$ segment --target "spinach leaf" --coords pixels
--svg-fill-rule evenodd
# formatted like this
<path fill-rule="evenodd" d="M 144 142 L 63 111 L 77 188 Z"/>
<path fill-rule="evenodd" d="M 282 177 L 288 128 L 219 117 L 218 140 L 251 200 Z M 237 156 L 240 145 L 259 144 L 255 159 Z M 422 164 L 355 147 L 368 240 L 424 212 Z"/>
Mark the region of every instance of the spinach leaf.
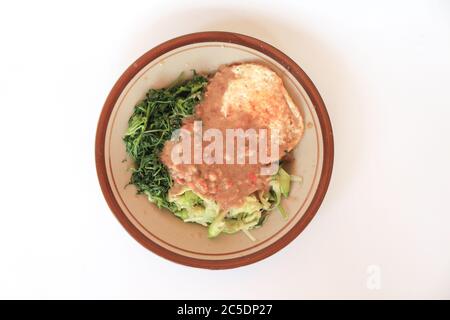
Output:
<path fill-rule="evenodd" d="M 146 95 L 145 99 L 136 105 L 128 124 L 128 129 L 123 139 L 125 143 L 127 153 L 134 160 L 135 164 L 130 183 L 135 185 L 139 193 L 145 195 L 160 208 L 166 208 L 174 212 L 178 209 L 174 204 L 168 201 L 168 192 L 173 183 L 167 168 L 160 160 L 159 156 L 166 141 L 170 139 L 173 131 L 181 127 L 183 118 L 190 116 L 194 113 L 194 107 L 201 101 L 207 82 L 207 78 L 194 72 L 193 78 L 176 84 L 168 88 L 158 89 L 150 89 Z"/>

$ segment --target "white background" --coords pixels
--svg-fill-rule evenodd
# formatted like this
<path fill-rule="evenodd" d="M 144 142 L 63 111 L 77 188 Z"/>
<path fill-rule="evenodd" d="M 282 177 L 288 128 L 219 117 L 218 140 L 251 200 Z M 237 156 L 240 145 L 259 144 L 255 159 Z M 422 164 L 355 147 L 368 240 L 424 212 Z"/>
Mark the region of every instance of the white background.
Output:
<path fill-rule="evenodd" d="M 0 119 L 1 146 L 0 239 L 0 298 L 402 298 L 450 298 L 450 1 L 328 1 L 124 1 L 120 2 L 4 1 L 0 4 Z M 310 76 L 321 93 L 329 111 L 335 134 L 335 165 L 329 192 L 315 219 L 294 242 L 277 254 L 259 263 L 235 270 L 219 271 L 198 270 L 168 262 L 143 248 L 129 236 L 112 215 L 99 189 L 94 162 L 94 139 L 97 122 L 103 102 L 117 78 L 140 55 L 161 42 L 186 33 L 206 30 L 228 30 L 255 36 L 274 45 L 292 57 Z M 367 286 L 369 265 L 375 265 L 381 272 L 381 289 L 372 291 Z"/>

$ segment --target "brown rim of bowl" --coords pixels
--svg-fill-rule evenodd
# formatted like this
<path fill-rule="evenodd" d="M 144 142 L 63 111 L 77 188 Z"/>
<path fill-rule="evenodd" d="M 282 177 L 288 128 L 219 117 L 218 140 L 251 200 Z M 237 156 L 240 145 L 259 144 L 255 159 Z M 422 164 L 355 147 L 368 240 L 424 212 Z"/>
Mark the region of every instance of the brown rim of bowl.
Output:
<path fill-rule="evenodd" d="M 308 76 L 293 60 L 276 48 L 260 40 L 245 35 L 228 32 L 219 32 L 214 31 L 195 33 L 184 35 L 165 42 L 148 51 L 133 63 L 122 75 L 115 84 L 108 96 L 101 112 L 96 133 L 95 149 L 96 167 L 100 185 L 105 198 L 111 210 L 122 225 L 134 239 L 146 248 L 160 256 L 174 262 L 193 267 L 212 269 L 223 269 L 234 268 L 254 263 L 270 256 L 283 248 L 296 238 L 310 222 L 318 210 L 324 198 L 331 178 L 334 155 L 334 144 L 331 123 L 324 103 L 318 91 Z M 285 67 L 299 82 L 306 91 L 316 110 L 322 132 L 324 155 L 323 165 L 319 183 L 311 203 L 302 217 L 283 237 L 270 245 L 254 253 L 236 258 L 220 260 L 209 260 L 187 257 L 162 247 L 145 236 L 132 224 L 123 212 L 115 198 L 107 177 L 105 158 L 105 142 L 106 132 L 111 113 L 121 93 L 132 78 L 143 68 L 156 58 L 170 51 L 183 46 L 204 42 L 226 42 L 241 45 L 258 51 L 270 57 Z"/>

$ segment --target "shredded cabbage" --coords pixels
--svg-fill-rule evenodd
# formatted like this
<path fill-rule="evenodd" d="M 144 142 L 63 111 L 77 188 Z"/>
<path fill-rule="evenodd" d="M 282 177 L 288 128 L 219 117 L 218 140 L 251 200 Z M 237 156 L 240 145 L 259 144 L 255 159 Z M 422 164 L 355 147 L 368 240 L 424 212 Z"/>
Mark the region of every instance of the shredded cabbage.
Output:
<path fill-rule="evenodd" d="M 169 195 L 168 201 L 175 206 L 174 214 L 185 222 L 197 223 L 202 225 L 208 227 L 208 236 L 211 238 L 215 237 L 222 233 L 232 234 L 243 230 L 252 240 L 253 238 L 248 231 L 261 226 L 267 216 L 268 212 L 277 207 L 283 217 L 287 219 L 287 214 L 281 206 L 281 198 L 289 196 L 291 177 L 285 170 L 280 167 L 278 172 L 272 178 L 270 184 L 270 189 L 268 192 L 260 191 L 255 195 L 250 195 L 246 197 L 242 206 L 231 209 L 225 212 L 221 211 L 217 203 L 198 194 L 187 187 L 176 194 Z"/>

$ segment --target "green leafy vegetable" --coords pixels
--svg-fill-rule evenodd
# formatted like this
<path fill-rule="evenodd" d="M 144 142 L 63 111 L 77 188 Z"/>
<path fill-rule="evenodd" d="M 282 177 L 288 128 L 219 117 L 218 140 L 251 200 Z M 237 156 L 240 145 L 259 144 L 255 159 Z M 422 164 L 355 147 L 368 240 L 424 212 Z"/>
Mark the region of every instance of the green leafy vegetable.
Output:
<path fill-rule="evenodd" d="M 219 207 L 216 202 L 205 198 L 195 193 L 188 188 L 187 188 L 180 193 L 176 195 L 169 196 L 168 201 L 175 205 L 175 214 L 181 218 L 185 222 L 194 222 L 202 225 L 207 226 L 212 223 L 219 213 Z"/>
<path fill-rule="evenodd" d="M 288 215 L 285 209 L 281 206 L 281 202 L 282 196 L 288 197 L 290 189 L 291 178 L 292 176 L 287 173 L 280 165 L 278 172 L 272 178 L 270 184 L 271 188 L 270 190 L 269 201 L 272 205 L 270 209 L 272 209 L 276 207 L 284 219 L 288 219 Z"/>
<path fill-rule="evenodd" d="M 174 204 L 168 201 L 168 191 L 172 185 L 172 180 L 167 169 L 159 159 L 159 155 L 163 148 L 165 141 L 170 139 L 173 131 L 181 127 L 183 118 L 193 115 L 195 105 L 201 101 L 208 78 L 194 73 L 194 77 L 190 80 L 180 82 L 168 88 L 162 89 L 152 89 L 148 91 L 144 100 L 137 104 L 129 121 L 129 127 L 123 139 L 125 143 L 127 152 L 134 161 L 136 166 L 133 171 L 130 183 L 135 185 L 140 193 L 147 195 L 148 199 L 159 207 L 166 208 L 174 212 L 178 209 Z"/>
<path fill-rule="evenodd" d="M 286 197 L 290 196 L 289 195 L 290 188 L 291 176 L 280 166 L 278 171 L 279 181 L 281 194 Z"/>
<path fill-rule="evenodd" d="M 228 212 L 224 212 L 217 216 L 208 229 L 208 236 L 211 238 L 215 237 L 222 232 L 230 234 L 243 230 L 249 230 L 257 226 L 260 220 L 263 209 L 263 206 L 259 200 L 253 195 L 251 196 L 247 196 L 242 206 L 237 208 L 231 208 Z"/>

